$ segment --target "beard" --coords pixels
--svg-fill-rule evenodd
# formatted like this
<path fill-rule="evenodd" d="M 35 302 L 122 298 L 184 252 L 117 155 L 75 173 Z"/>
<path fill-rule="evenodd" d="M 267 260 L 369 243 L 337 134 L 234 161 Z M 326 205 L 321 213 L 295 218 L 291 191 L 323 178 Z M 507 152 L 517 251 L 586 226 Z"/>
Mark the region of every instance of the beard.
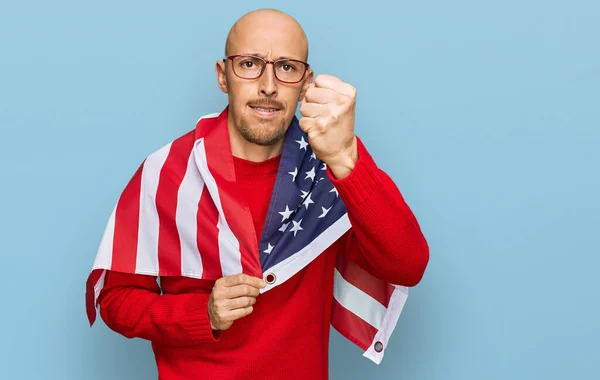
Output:
<path fill-rule="evenodd" d="M 248 120 L 248 118 L 242 116 L 239 125 L 238 129 L 240 133 L 248 142 L 262 146 L 270 146 L 280 141 L 285 135 L 287 128 L 285 118 L 280 121 L 262 120 L 260 118 L 258 123 Z M 273 127 L 272 124 L 276 124 Z"/>

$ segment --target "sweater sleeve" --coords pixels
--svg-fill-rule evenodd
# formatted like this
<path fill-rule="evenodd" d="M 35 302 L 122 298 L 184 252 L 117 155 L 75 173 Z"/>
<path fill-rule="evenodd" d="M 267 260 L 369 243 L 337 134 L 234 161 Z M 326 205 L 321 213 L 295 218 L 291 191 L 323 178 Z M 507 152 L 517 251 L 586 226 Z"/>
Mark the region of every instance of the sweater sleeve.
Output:
<path fill-rule="evenodd" d="M 220 341 L 220 331 L 213 331 L 210 325 L 210 320 L 208 314 L 208 301 L 211 294 L 203 293 L 193 293 L 161 295 L 159 286 L 155 276 L 106 271 L 105 283 L 99 297 L 100 315 L 109 328 L 128 338 L 139 338 L 146 339 L 158 344 L 181 346 L 190 346 L 201 342 Z"/>
<path fill-rule="evenodd" d="M 327 173 L 345 204 L 352 227 L 345 236 L 344 249 L 349 258 L 373 275 L 392 284 L 407 286 L 416 286 L 421 280 L 429 260 L 429 247 L 417 221 L 398 188 L 389 176 L 377 166 L 361 141 L 358 138 L 358 160 L 350 175 L 338 181 L 328 168 Z"/>

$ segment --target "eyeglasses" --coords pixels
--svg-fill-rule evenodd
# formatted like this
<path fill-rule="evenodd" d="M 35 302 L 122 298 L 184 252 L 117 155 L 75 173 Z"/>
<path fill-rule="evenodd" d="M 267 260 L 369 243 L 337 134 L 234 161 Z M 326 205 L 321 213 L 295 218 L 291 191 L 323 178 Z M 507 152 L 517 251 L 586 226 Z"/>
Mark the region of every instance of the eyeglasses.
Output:
<path fill-rule="evenodd" d="M 260 57 L 249 55 L 231 55 L 222 60 L 226 62 L 228 58 L 232 63 L 233 73 L 240 78 L 250 80 L 259 78 L 264 72 L 267 64 L 273 64 L 275 77 L 281 82 L 291 84 L 300 82 L 303 78 L 306 72 L 309 67 L 308 63 L 298 60 L 285 58 L 274 61 L 268 61 Z"/>

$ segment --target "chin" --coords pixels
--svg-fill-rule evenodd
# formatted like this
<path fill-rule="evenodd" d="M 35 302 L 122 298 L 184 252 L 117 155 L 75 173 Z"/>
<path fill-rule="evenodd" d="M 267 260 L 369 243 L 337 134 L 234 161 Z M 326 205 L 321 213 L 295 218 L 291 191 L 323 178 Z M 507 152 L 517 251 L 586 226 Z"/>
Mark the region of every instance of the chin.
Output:
<path fill-rule="evenodd" d="M 285 134 L 285 130 L 278 129 L 276 130 L 272 130 L 266 131 L 262 130 L 254 131 L 250 131 L 250 133 L 242 133 L 242 134 L 246 140 L 254 144 L 262 146 L 270 146 L 275 144 L 282 140 Z"/>
<path fill-rule="evenodd" d="M 275 144 L 282 140 L 287 129 L 283 127 L 283 124 L 280 119 L 277 123 L 270 120 L 265 122 L 261 120 L 261 123 L 250 123 L 242 122 L 239 127 L 240 134 L 249 142 L 262 146 L 270 146 Z"/>

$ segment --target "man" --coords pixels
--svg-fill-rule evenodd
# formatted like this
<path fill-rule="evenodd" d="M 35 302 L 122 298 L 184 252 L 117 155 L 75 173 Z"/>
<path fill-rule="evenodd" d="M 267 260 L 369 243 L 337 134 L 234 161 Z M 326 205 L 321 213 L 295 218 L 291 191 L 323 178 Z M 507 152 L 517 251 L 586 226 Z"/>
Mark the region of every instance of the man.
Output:
<path fill-rule="evenodd" d="M 226 58 L 216 63 L 219 88 L 228 95 L 228 108 L 217 117 L 208 118 L 198 123 L 224 123 L 233 158 L 234 180 L 216 179 L 224 184 L 233 183 L 243 198 L 235 219 L 248 220 L 250 225 L 235 225 L 233 218 L 216 218 L 227 213 L 219 203 L 225 204 L 227 196 L 207 184 L 216 169 L 202 171 L 207 189 L 200 200 L 199 210 L 209 191 L 214 200 L 214 222 L 205 229 L 238 231 L 237 235 L 249 234 L 253 247 L 243 245 L 241 236 L 232 236 L 240 250 L 256 250 L 256 244 L 264 244 L 260 250 L 261 264 L 267 262 L 275 246 L 262 240 L 263 228 L 281 228 L 287 240 L 301 235 L 307 227 L 291 215 L 295 212 L 307 212 L 314 202 L 303 190 L 304 199 L 295 210 L 284 209 L 281 220 L 265 221 L 274 196 L 286 133 L 293 122 L 298 101 L 302 116 L 298 124 L 309 140 L 299 139 L 299 152 L 307 152 L 307 160 L 321 160 L 324 176 L 308 171 L 305 179 L 299 171 L 285 173 L 287 180 L 312 182 L 314 190 L 319 188 L 319 181 L 331 181 L 334 187 L 324 191 L 346 209 L 351 227 L 297 272 L 268 291 L 263 291 L 277 281 L 274 276 L 262 278 L 261 266 L 211 280 L 180 275 L 150 275 L 139 269 L 127 271 L 117 269 L 114 255 L 98 298 L 102 318 L 111 329 L 129 338 L 137 337 L 152 341 L 160 379 L 326 379 L 328 375 L 328 348 L 336 263 L 341 255 L 370 274 L 391 284 L 414 286 L 420 282 L 429 258 L 428 247 L 415 218 L 392 180 L 378 168 L 354 132 L 355 88 L 332 75 L 315 75 L 307 63 L 308 43 L 302 28 L 292 17 L 274 10 L 258 10 L 245 15 L 232 27 L 226 42 Z M 158 214 L 165 213 L 169 202 L 162 200 L 160 183 L 155 191 Z M 160 172 L 161 180 L 168 188 L 177 176 L 164 168 Z M 203 253 L 209 251 L 206 234 L 198 232 L 198 245 Z M 225 157 L 227 148 L 223 144 L 211 157 Z M 163 229 L 169 228 L 160 224 L 157 245 L 164 244 Z M 194 150 L 203 151 L 204 138 L 198 138 Z M 252 254 L 239 265 L 252 268 Z M 221 250 L 226 245 L 220 233 L 218 243 Z M 145 171 L 131 181 L 144 181 Z M 139 240 L 129 245 L 141 252 Z M 275 249 L 290 249 L 292 239 L 288 243 Z M 131 224 L 144 224 L 141 219 L 131 219 Z M 331 208 L 322 207 L 322 218 Z M 137 197 L 132 207 L 137 208 L 140 202 Z M 160 161 L 166 166 L 171 156 Z M 175 255 L 170 251 L 164 251 L 163 256 Z M 115 241 L 129 238 L 123 234 Z M 129 196 L 124 192 L 121 201 Z"/>

